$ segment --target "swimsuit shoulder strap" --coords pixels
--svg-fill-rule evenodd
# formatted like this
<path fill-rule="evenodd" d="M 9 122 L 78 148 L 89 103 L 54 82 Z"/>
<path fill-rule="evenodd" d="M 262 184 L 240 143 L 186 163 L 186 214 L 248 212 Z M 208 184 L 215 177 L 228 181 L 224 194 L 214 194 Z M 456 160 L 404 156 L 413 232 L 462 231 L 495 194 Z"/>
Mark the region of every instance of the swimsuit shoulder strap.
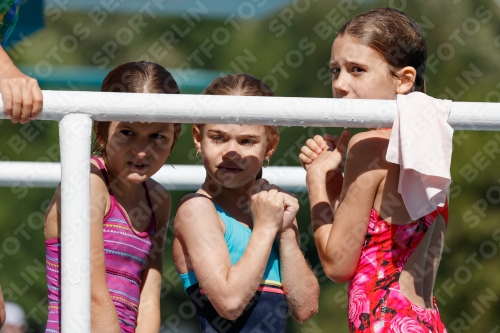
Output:
<path fill-rule="evenodd" d="M 104 165 L 97 156 L 92 156 L 92 160 L 93 160 L 97 163 L 102 174 L 104 178 L 106 185 L 108 189 L 108 191 L 112 196 L 112 192 L 110 187 L 109 180 L 107 173 L 107 171 Z M 149 201 L 149 196 L 148 199 Z"/>

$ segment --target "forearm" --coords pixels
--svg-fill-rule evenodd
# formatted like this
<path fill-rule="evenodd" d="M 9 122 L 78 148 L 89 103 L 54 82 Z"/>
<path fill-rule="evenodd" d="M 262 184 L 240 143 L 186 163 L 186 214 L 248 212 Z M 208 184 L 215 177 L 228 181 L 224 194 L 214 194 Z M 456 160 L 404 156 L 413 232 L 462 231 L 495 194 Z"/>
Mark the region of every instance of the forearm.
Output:
<path fill-rule="evenodd" d="M 119 333 L 120 331 L 118 316 L 115 307 L 108 290 L 107 289 L 98 291 L 93 290 L 91 295 L 92 299 L 91 310 L 91 322 L 92 332 L 95 333 L 105 332 L 108 333 Z"/>
<path fill-rule="evenodd" d="M 141 301 L 139 308 L 139 312 L 137 321 L 137 325 L 135 331 L 137 333 L 141 333 L 158 332 L 160 328 L 160 309 L 159 294 L 158 296 L 158 300 L 153 300 L 146 302 Z"/>
<path fill-rule="evenodd" d="M 338 171 L 336 173 L 331 172 L 326 175 L 326 190 L 330 205 L 334 211 L 337 209 L 342 191 L 343 181 L 343 177 L 342 172 Z"/>
<path fill-rule="evenodd" d="M 325 255 L 329 237 L 333 223 L 334 216 L 334 212 L 329 200 L 326 181 L 326 178 L 321 177 L 308 174 L 306 180 L 310 202 L 311 218 L 312 230 L 313 230 L 315 242 L 321 259 Z"/>
<path fill-rule="evenodd" d="M 200 284 L 205 290 L 207 296 L 221 316 L 232 320 L 239 317 L 254 295 L 261 283 L 263 276 L 275 237 L 275 233 L 264 230 L 254 230 L 243 255 L 234 266 L 231 266 L 218 274 L 212 274 L 200 280 Z M 205 259 L 209 260 L 210 253 Z"/>
<path fill-rule="evenodd" d="M 288 228 L 281 233 L 280 238 L 280 252 L 281 274 L 282 283 L 290 313 L 291 313 L 293 318 L 302 323 L 312 317 L 318 310 L 319 288 L 319 282 L 307 263 L 300 249 L 296 229 Z"/>
<path fill-rule="evenodd" d="M 229 268 L 227 276 L 227 282 L 228 292 L 232 294 L 240 294 L 240 297 L 251 299 L 260 285 L 275 238 L 276 233 L 270 232 L 266 230 L 254 230 L 245 251 L 243 255 L 237 263 Z"/>
<path fill-rule="evenodd" d="M 4 73 L 8 71 L 14 70 L 19 71 L 3 48 L 0 45 L 0 79 L 1 79 Z"/>
<path fill-rule="evenodd" d="M 341 282 L 336 275 L 342 269 L 338 267 L 338 263 L 344 262 L 345 258 L 345 253 L 336 248 L 338 244 L 341 248 L 343 243 L 334 241 L 335 234 L 334 229 L 334 211 L 331 203 L 329 199 L 328 190 L 326 179 L 315 175 L 310 177 L 308 173 L 307 185 L 310 199 L 312 229 L 314 234 L 314 238 L 319 257 L 326 275 L 334 281 Z"/>
<path fill-rule="evenodd" d="M 162 263 L 163 261 L 163 255 L 161 254 L 151 259 L 152 253 L 150 253 L 150 260 L 147 262 L 152 262 L 152 267 L 147 267 L 142 274 L 143 287 L 142 285 L 137 320 L 136 333 L 151 332 L 158 332 L 160 327 L 160 296 L 162 280 L 161 272 L 163 271 Z"/>

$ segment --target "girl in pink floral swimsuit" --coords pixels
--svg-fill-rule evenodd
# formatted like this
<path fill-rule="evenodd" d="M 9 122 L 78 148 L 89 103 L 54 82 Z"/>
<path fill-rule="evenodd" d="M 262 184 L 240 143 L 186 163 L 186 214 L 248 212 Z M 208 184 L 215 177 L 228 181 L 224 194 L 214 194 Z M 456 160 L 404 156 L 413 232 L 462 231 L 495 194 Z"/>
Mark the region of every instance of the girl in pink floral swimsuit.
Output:
<path fill-rule="evenodd" d="M 350 332 L 413 333 L 446 332 L 438 311 L 433 294 L 434 281 L 441 256 L 448 217 L 447 205 L 415 221 L 411 219 L 398 191 L 399 165 L 387 162 L 385 158 L 391 129 L 374 129 L 354 135 L 346 149 L 349 133 L 345 130 L 340 137 L 327 135 L 315 137 L 307 141 L 299 157 L 307 172 L 306 180 L 310 197 L 312 225 L 317 249 L 326 275 L 337 283 L 348 282 L 348 319 Z M 415 91 L 425 92 L 424 74 L 427 50 L 422 31 L 414 21 L 403 13 L 389 8 L 380 8 L 358 15 L 339 30 L 332 47 L 330 66 L 333 77 L 332 91 L 335 98 L 358 99 L 396 99 L 396 94 L 405 94 Z M 340 172 L 344 156 L 346 156 L 344 175 Z"/>

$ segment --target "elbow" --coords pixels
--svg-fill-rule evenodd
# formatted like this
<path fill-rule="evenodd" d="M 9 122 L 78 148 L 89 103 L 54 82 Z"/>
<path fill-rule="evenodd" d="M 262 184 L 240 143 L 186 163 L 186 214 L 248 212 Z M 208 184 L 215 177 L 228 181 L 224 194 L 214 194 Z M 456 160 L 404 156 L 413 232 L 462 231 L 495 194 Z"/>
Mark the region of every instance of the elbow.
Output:
<path fill-rule="evenodd" d="M 293 319 L 302 324 L 309 320 L 311 318 L 317 313 L 319 309 L 319 305 L 317 299 L 316 301 L 306 305 L 301 305 L 299 309 L 295 309 L 292 311 L 290 313 Z"/>
<path fill-rule="evenodd" d="M 307 292 L 303 294 L 301 302 L 294 301 L 296 302 L 290 301 L 288 302 L 290 310 L 290 314 L 294 320 L 302 324 L 307 321 L 315 315 L 319 310 L 319 299 L 320 289 L 318 281 L 314 276 L 314 280 L 307 284 L 308 285 Z"/>
<path fill-rule="evenodd" d="M 314 307 L 316 308 L 312 308 L 306 312 L 305 311 L 301 313 L 291 313 L 292 317 L 299 323 L 302 324 L 309 320 L 311 318 L 318 312 L 318 307 Z"/>
<path fill-rule="evenodd" d="M 345 283 L 351 279 L 353 275 L 353 272 L 348 272 L 339 268 L 338 268 L 333 265 L 325 265 L 324 268 L 324 272 L 327 277 L 331 280 L 339 284 Z"/>
<path fill-rule="evenodd" d="M 245 309 L 247 304 L 245 304 L 239 298 L 232 296 L 222 298 L 220 303 L 214 306 L 219 315 L 228 320 L 232 321 L 238 319 L 242 314 Z"/>

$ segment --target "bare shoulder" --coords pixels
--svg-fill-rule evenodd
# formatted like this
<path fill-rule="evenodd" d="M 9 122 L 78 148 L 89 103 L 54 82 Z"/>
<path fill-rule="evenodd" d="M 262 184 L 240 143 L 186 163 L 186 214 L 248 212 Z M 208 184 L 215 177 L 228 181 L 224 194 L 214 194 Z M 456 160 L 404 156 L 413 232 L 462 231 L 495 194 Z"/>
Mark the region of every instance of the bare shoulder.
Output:
<path fill-rule="evenodd" d="M 91 208 L 93 212 L 101 212 L 102 215 L 109 209 L 109 197 L 106 184 L 101 171 L 95 162 L 91 160 L 90 175 L 91 203 Z M 59 184 L 45 213 L 45 221 L 44 232 L 47 239 L 50 238 L 60 237 L 61 204 L 61 184 Z"/>
<path fill-rule="evenodd" d="M 373 149 L 375 148 L 386 149 L 389 141 L 389 136 L 387 131 L 375 130 L 368 131 L 355 134 L 350 140 L 349 147 L 353 147 L 355 145 L 365 148 L 369 148 Z"/>
<path fill-rule="evenodd" d="M 110 198 L 108 188 L 104 176 L 99 167 L 94 164 L 96 162 L 92 161 L 90 169 L 90 176 L 91 208 L 93 211 L 98 213 L 97 217 L 101 215 L 101 213 L 104 217 L 110 208 Z"/>
<path fill-rule="evenodd" d="M 94 160 L 91 160 L 90 171 L 90 179 L 91 191 L 97 191 L 101 192 L 103 191 L 106 193 L 108 192 L 107 188 L 106 181 L 102 172 L 97 164 Z"/>
<path fill-rule="evenodd" d="M 348 149 L 347 160 L 359 167 L 366 169 L 386 169 L 390 167 L 390 163 L 387 162 L 385 158 L 389 141 L 389 134 L 387 131 L 371 130 L 370 131 L 359 133 L 352 137 L 348 145 Z"/>
<path fill-rule="evenodd" d="M 198 193 L 192 193 L 182 198 L 178 207 L 174 224 L 174 229 L 182 234 L 182 230 L 196 228 L 203 229 L 208 227 L 210 228 L 214 226 L 221 228 L 218 216 L 213 203 L 209 198 L 202 194 Z"/>

